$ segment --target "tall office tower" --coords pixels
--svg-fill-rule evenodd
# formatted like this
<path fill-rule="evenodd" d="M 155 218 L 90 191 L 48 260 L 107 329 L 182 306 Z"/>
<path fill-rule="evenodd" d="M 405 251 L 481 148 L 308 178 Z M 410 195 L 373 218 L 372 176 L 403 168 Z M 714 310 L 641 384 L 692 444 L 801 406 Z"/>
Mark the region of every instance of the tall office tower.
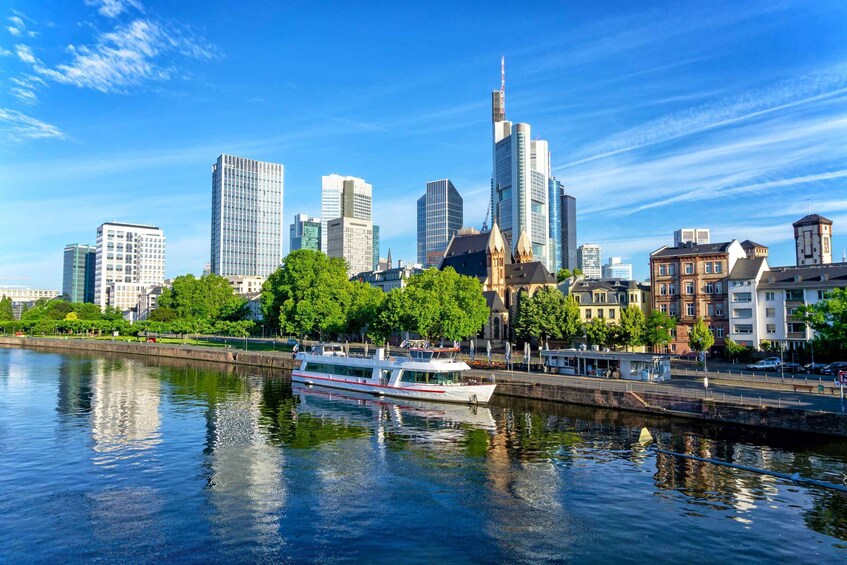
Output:
<path fill-rule="evenodd" d="M 149 287 L 163 284 L 165 271 L 165 238 L 162 230 L 155 226 L 112 222 L 107 222 L 98 227 L 96 243 L 96 260 L 94 302 L 103 308 L 110 306 L 123 310 L 133 309 L 137 307 L 140 292 Z"/>
<path fill-rule="evenodd" d="M 796 252 L 796 266 L 830 264 L 832 261 L 832 250 L 831 246 L 833 221 L 816 214 L 810 214 L 793 223 Z"/>
<path fill-rule="evenodd" d="M 321 234 L 321 220 L 318 218 L 313 218 L 305 214 L 301 213 L 294 216 L 294 222 L 290 226 L 290 251 L 294 251 L 300 249 L 305 249 L 320 250 Z"/>
<path fill-rule="evenodd" d="M 379 268 L 380 252 L 380 229 L 378 225 L 374 225 L 372 229 L 372 242 L 373 264 L 373 270 L 377 270 Z"/>
<path fill-rule="evenodd" d="M 682 228 L 674 231 L 674 247 L 678 247 L 685 243 L 693 243 L 699 245 L 710 243 L 710 230 L 706 228 Z"/>
<path fill-rule="evenodd" d="M 426 193 L 417 201 L 417 262 L 427 268 L 439 266 L 449 242 L 463 224 L 463 200 L 459 193 L 449 179 L 428 182 L 426 186 Z"/>
<path fill-rule="evenodd" d="M 628 281 L 632 279 L 632 265 L 622 263 L 622 257 L 611 257 L 608 263 L 602 267 L 602 279 L 619 279 Z"/>
<path fill-rule="evenodd" d="M 562 247 L 563 239 L 563 220 L 562 215 L 563 193 L 563 188 L 560 182 L 555 177 L 551 177 L 548 181 L 548 191 L 549 213 L 549 235 L 554 272 L 563 267 Z"/>
<path fill-rule="evenodd" d="M 364 272 L 374 271 L 374 262 L 373 245 L 374 239 L 372 222 L 348 217 L 341 217 L 328 221 L 327 255 L 331 257 L 339 257 L 345 259 L 348 265 L 348 277 Z"/>
<path fill-rule="evenodd" d="M 222 154 L 212 166 L 212 227 L 211 264 L 212 273 L 224 276 L 246 275 L 267 277 L 278 268 L 282 259 L 284 231 L 283 206 L 284 168 L 282 164 L 259 161 L 230 155 Z"/>
<path fill-rule="evenodd" d="M 549 270 L 555 271 L 551 249 L 549 231 L 548 180 L 550 176 L 550 156 L 547 141 L 532 138 L 530 125 L 525 123 L 513 123 L 505 119 L 505 76 L 501 60 L 501 90 L 492 92 L 493 148 L 493 171 L 491 189 L 492 217 L 498 224 L 510 247 L 514 250 L 522 231 L 529 237 L 534 259 L 543 262 Z"/>
<path fill-rule="evenodd" d="M 578 266 L 582 271 L 585 278 L 590 279 L 598 279 L 602 278 L 601 258 L 601 247 L 596 244 L 584 244 L 577 249 L 577 260 Z"/>
<path fill-rule="evenodd" d="M 322 176 L 321 211 L 322 228 L 321 233 L 321 250 L 326 253 L 328 249 L 328 237 L 327 224 L 331 220 L 345 216 L 363 220 L 372 221 L 372 186 L 360 178 L 335 174 Z"/>
<path fill-rule="evenodd" d="M 576 208 L 576 198 L 563 192 L 561 198 L 561 215 L 562 223 L 561 242 L 562 264 L 563 267 L 570 270 L 577 268 L 577 231 Z"/>
<path fill-rule="evenodd" d="M 71 302 L 80 302 L 93 303 L 96 269 L 96 246 L 80 244 L 67 244 L 64 249 L 63 279 L 62 296 Z"/>

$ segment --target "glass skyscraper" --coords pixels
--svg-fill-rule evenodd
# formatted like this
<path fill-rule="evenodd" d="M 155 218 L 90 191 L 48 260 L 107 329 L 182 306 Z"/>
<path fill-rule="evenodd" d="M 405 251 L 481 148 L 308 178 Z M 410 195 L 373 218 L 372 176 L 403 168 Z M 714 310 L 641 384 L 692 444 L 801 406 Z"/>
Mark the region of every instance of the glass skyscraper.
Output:
<path fill-rule="evenodd" d="M 321 220 L 301 213 L 294 216 L 294 222 L 290 226 L 290 251 L 294 251 L 300 249 L 305 249 L 320 250 L 321 238 Z"/>
<path fill-rule="evenodd" d="M 223 276 L 268 276 L 278 268 L 282 259 L 284 230 L 283 208 L 284 166 L 279 164 L 222 154 L 212 166 L 212 215 L 211 272 Z"/>
<path fill-rule="evenodd" d="M 562 184 L 555 177 L 551 177 L 548 182 L 548 187 L 549 215 L 550 219 L 549 226 L 549 234 L 554 270 L 555 271 L 563 267 L 562 250 L 562 201 Z"/>
<path fill-rule="evenodd" d="M 93 303 L 95 290 L 96 256 L 96 246 L 81 244 L 68 244 L 64 249 L 63 281 L 62 292 L 63 297 L 71 302 L 80 302 Z"/>
<path fill-rule="evenodd" d="M 445 250 L 450 241 L 457 231 L 461 229 L 463 222 L 463 200 L 459 193 L 449 179 L 427 182 L 425 194 L 417 201 L 417 262 L 426 268 L 439 266 Z"/>

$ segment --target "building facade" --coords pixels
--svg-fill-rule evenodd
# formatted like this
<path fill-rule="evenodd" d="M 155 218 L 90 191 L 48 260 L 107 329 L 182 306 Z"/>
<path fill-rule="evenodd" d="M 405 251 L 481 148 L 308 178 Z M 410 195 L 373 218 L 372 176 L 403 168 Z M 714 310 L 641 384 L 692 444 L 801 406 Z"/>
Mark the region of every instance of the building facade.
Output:
<path fill-rule="evenodd" d="M 321 250 L 327 253 L 328 247 L 328 221 L 345 216 L 372 222 L 372 186 L 363 179 L 345 175 L 333 174 L 322 176 L 321 205 Z"/>
<path fill-rule="evenodd" d="M 229 276 L 225 277 L 230 284 L 235 294 L 242 296 L 252 295 L 261 292 L 264 283 L 267 279 L 266 277 L 254 276 Z"/>
<path fill-rule="evenodd" d="M 372 229 L 372 243 L 373 263 L 372 269 L 379 269 L 380 257 L 380 229 L 378 225 L 374 225 Z"/>
<path fill-rule="evenodd" d="M 390 264 L 383 269 L 360 273 L 354 277 L 358 281 L 363 282 L 387 292 L 397 288 L 404 288 L 412 276 L 423 272 L 424 268 L 419 264 L 406 265 L 400 260 L 397 267 L 391 267 Z"/>
<path fill-rule="evenodd" d="M 678 247 L 683 244 L 687 243 L 706 244 L 710 244 L 710 230 L 706 228 L 682 228 L 674 231 L 674 246 Z"/>
<path fill-rule="evenodd" d="M 577 257 L 577 230 L 576 207 L 576 200 L 574 196 L 566 194 L 563 189 L 561 196 L 561 219 L 562 223 L 561 240 L 562 267 L 572 271 L 578 266 Z"/>
<path fill-rule="evenodd" d="M 573 277 L 564 281 L 557 287 L 566 295 L 572 294 L 579 305 L 581 318 L 586 324 L 595 318 L 601 318 L 610 323 L 619 323 L 621 316 L 621 312 L 631 305 L 638 307 L 646 317 L 650 313 L 652 305 L 651 288 L 649 284 L 626 279 L 618 280 L 591 280 Z"/>
<path fill-rule="evenodd" d="M 212 216 L 211 267 L 212 273 L 224 276 L 239 275 L 268 276 L 278 268 L 282 260 L 284 237 L 283 202 L 284 182 L 284 165 L 222 154 L 212 166 Z"/>
<path fill-rule="evenodd" d="M 39 300 L 43 299 L 50 300 L 61 297 L 60 291 L 49 289 L 31 289 L 27 287 L 17 286 L 7 286 L 5 287 L 0 287 L 0 299 L 7 297 L 11 299 L 12 303 L 13 313 L 15 319 L 19 319 L 24 306 L 29 307 L 33 305 Z"/>
<path fill-rule="evenodd" d="M 828 264 L 832 263 L 832 221 L 816 214 L 811 214 L 793 223 L 796 253 L 796 266 Z"/>
<path fill-rule="evenodd" d="M 608 263 L 602 267 L 602 279 L 613 279 L 632 280 L 632 265 L 623 263 L 621 257 L 610 257 Z"/>
<path fill-rule="evenodd" d="M 94 302 L 102 308 L 110 306 L 123 310 L 136 310 L 138 302 L 140 289 L 164 284 L 166 240 L 162 230 L 155 226 L 112 222 L 107 222 L 98 227 L 96 243 L 96 260 Z"/>
<path fill-rule="evenodd" d="M 449 178 L 427 182 L 425 194 L 417 200 L 417 262 L 427 268 L 438 266 L 451 239 L 461 228 L 464 220 L 463 211 L 463 199 Z"/>
<path fill-rule="evenodd" d="M 96 246 L 80 244 L 67 244 L 64 249 L 63 274 L 62 296 L 71 302 L 79 302 L 94 303 L 94 292 L 96 268 Z"/>
<path fill-rule="evenodd" d="M 588 279 L 598 279 L 602 278 L 602 267 L 601 246 L 596 244 L 584 244 L 577 249 L 577 267 L 582 270 L 584 277 Z"/>
<path fill-rule="evenodd" d="M 374 257 L 373 248 L 373 224 L 369 221 L 346 217 L 342 217 L 328 221 L 328 225 L 327 255 L 331 257 L 339 257 L 346 260 L 348 267 L 348 277 L 364 272 L 373 270 Z"/>
<path fill-rule="evenodd" d="M 722 352 L 725 338 L 729 333 L 730 316 L 729 307 L 728 277 L 739 260 L 748 257 L 739 241 L 705 244 L 686 243 L 676 247 L 663 247 L 651 254 L 651 272 L 653 308 L 676 318 L 678 323 L 674 336 L 668 347 L 668 352 L 682 354 L 690 350 L 688 343 L 689 332 L 697 319 L 702 319 L 712 331 L 715 338 L 714 351 Z"/>
<path fill-rule="evenodd" d="M 302 249 L 320 250 L 321 240 L 321 220 L 318 218 L 313 218 L 305 214 L 301 213 L 294 216 L 294 221 L 290 226 L 290 251 Z"/>
<path fill-rule="evenodd" d="M 549 235 L 553 268 L 551 270 L 556 271 L 563 267 L 564 262 L 563 257 L 563 228 L 562 207 L 564 198 L 563 189 L 561 182 L 553 176 L 548 181 L 549 223 Z"/>

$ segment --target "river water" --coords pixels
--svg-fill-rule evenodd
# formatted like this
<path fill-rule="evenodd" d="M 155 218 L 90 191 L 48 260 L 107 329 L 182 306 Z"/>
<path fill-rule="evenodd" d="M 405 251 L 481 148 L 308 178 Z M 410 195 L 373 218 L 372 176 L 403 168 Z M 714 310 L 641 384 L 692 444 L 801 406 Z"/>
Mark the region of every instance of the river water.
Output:
<path fill-rule="evenodd" d="M 0 562 L 310 562 L 499 563 L 559 561 L 572 562 L 774 562 L 827 563 L 847 560 L 847 497 L 834 492 L 800 486 L 779 479 L 658 454 L 636 443 L 645 424 L 662 448 L 841 483 L 847 480 L 847 440 L 752 430 L 562 405 L 497 398 L 490 408 L 386 401 L 294 385 L 286 377 L 256 370 L 146 359 L 65 355 L 0 348 Z"/>

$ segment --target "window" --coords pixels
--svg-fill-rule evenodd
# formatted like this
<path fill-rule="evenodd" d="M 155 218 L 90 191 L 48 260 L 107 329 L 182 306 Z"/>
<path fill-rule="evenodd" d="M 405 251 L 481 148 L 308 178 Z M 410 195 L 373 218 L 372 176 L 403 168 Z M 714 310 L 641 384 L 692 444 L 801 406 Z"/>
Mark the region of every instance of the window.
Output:
<path fill-rule="evenodd" d="M 818 290 L 817 292 L 817 296 L 818 300 L 823 300 L 825 297 L 826 292 L 822 290 Z"/>
<path fill-rule="evenodd" d="M 707 262 L 704 267 L 705 267 L 705 273 L 707 274 L 711 274 L 712 272 L 712 264 Z"/>
<path fill-rule="evenodd" d="M 722 263 L 720 262 L 715 262 L 714 265 L 714 273 L 722 273 Z"/>
<path fill-rule="evenodd" d="M 752 325 L 748 324 L 735 324 L 735 334 L 752 334 L 753 332 Z"/>
<path fill-rule="evenodd" d="M 719 338 L 723 338 L 724 336 L 724 327 L 722 326 L 717 326 L 716 329 L 716 337 Z"/>
<path fill-rule="evenodd" d="M 722 294 L 723 292 L 723 282 L 719 281 L 715 283 L 714 292 L 716 294 Z"/>
<path fill-rule="evenodd" d="M 776 325 L 774 324 L 767 324 L 766 327 L 766 333 L 771 334 L 775 334 L 776 332 Z"/>
<path fill-rule="evenodd" d="M 663 313 L 667 313 L 668 311 L 668 305 L 666 304 L 661 304 L 660 307 L 660 311 Z"/>
<path fill-rule="evenodd" d="M 711 304 L 711 303 L 707 305 L 707 315 L 711 317 L 712 316 L 714 316 L 714 304 Z"/>
<path fill-rule="evenodd" d="M 331 364 L 329 363 L 322 363 L 308 362 L 304 371 L 317 372 L 341 376 L 346 376 L 358 378 L 371 378 L 373 373 L 373 369 L 368 367 L 357 367 Z"/>
<path fill-rule="evenodd" d="M 591 319 L 592 317 L 592 308 L 591 310 L 590 308 L 585 310 L 585 315 L 586 319 Z"/>
<path fill-rule="evenodd" d="M 675 283 L 670 283 L 668 286 L 668 294 L 670 295 L 674 295 L 676 294 Z"/>
<path fill-rule="evenodd" d="M 451 372 L 432 372 L 420 371 L 404 370 L 400 380 L 403 382 L 409 382 L 435 384 L 452 384 L 460 381 L 459 372 L 455 371 Z"/>
<path fill-rule="evenodd" d="M 614 309 L 609 309 L 608 318 L 611 319 L 615 319 L 615 313 Z"/>
<path fill-rule="evenodd" d="M 685 263 L 684 266 L 684 270 L 685 274 L 693 274 L 694 272 L 694 267 L 693 263 Z"/>
<path fill-rule="evenodd" d="M 803 302 L 803 290 L 786 290 L 786 301 L 796 301 Z"/>
<path fill-rule="evenodd" d="M 691 317 L 695 316 L 695 305 L 692 303 L 687 303 L 686 306 L 687 315 Z"/>
<path fill-rule="evenodd" d="M 677 315 L 676 304 L 671 304 L 669 310 L 669 315 L 673 317 L 676 317 Z"/>
<path fill-rule="evenodd" d="M 765 315 L 767 318 L 771 318 L 775 317 L 775 308 L 771 307 L 767 307 L 765 311 Z"/>
<path fill-rule="evenodd" d="M 775 293 L 772 291 L 767 291 L 765 294 L 765 300 L 768 301 L 774 301 L 775 297 Z"/>
<path fill-rule="evenodd" d="M 672 276 L 675 275 L 675 266 L 673 265 L 669 265 L 668 268 L 668 274 Z"/>
<path fill-rule="evenodd" d="M 694 294 L 694 285 L 693 281 L 686 281 L 685 284 L 685 293 L 689 295 L 690 295 Z"/>
<path fill-rule="evenodd" d="M 804 333 L 806 328 L 805 324 L 801 323 L 795 323 L 791 323 L 787 324 L 787 328 L 789 333 Z"/>
<path fill-rule="evenodd" d="M 666 295 L 667 293 L 667 285 L 663 283 L 659 285 L 659 294 L 662 295 Z"/>
<path fill-rule="evenodd" d="M 705 290 L 706 294 L 713 294 L 715 291 L 715 287 L 714 283 L 710 282 L 706 283 Z"/>
<path fill-rule="evenodd" d="M 664 265 L 659 265 L 659 275 L 662 276 L 666 275 L 666 266 Z"/>
<path fill-rule="evenodd" d="M 733 296 L 733 302 L 740 303 L 745 302 L 751 302 L 752 298 L 751 293 L 747 292 L 745 293 L 735 293 Z"/>
<path fill-rule="evenodd" d="M 604 311 L 602 308 L 598 308 L 597 315 L 599 316 L 597 317 L 602 319 L 604 316 Z"/>
<path fill-rule="evenodd" d="M 718 316 L 723 316 L 724 314 L 724 305 L 721 301 L 720 303 L 715 303 L 715 315 Z"/>

